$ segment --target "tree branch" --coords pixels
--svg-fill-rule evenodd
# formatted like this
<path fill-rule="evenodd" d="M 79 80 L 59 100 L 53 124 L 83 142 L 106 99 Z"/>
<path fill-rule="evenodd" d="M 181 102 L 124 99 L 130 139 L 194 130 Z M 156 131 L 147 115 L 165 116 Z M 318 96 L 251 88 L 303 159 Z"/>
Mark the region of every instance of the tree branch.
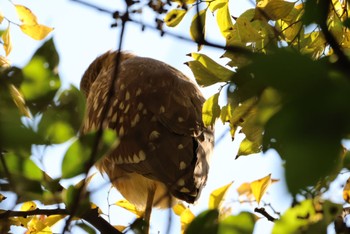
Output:
<path fill-rule="evenodd" d="M 116 229 L 106 220 L 101 217 L 98 212 L 98 208 L 94 208 L 89 210 L 85 213 L 78 218 L 80 218 L 88 222 L 101 232 L 103 234 L 109 234 L 107 233 L 116 234 L 123 234 Z M 11 217 L 24 217 L 36 215 L 48 215 L 46 216 L 55 215 L 70 215 L 70 212 L 66 209 L 62 209 L 56 208 L 58 209 L 38 209 L 27 211 L 16 211 L 8 210 L 2 213 L 0 213 L 0 219 L 7 219 Z"/>
<path fill-rule="evenodd" d="M 273 222 L 277 220 L 277 219 L 271 216 L 263 207 L 261 208 L 256 207 L 254 210 L 254 212 L 260 213 L 262 215 L 268 219 L 266 220 Z"/>

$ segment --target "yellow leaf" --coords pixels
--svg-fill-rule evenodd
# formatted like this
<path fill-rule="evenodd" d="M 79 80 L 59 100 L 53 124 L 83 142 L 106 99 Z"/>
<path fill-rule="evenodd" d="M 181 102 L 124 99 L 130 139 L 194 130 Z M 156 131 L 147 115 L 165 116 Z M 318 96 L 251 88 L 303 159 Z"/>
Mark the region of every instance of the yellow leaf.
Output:
<path fill-rule="evenodd" d="M 271 184 L 271 174 L 268 175 L 260 179 L 254 181 L 250 183 L 250 184 L 252 191 L 253 194 L 258 204 L 259 204 L 262 197 L 265 193 L 267 189 Z"/>
<path fill-rule="evenodd" d="M 186 210 L 187 209 L 183 203 L 179 203 L 175 205 L 172 207 L 172 208 L 175 214 L 179 216 L 183 213 L 182 212 Z"/>
<path fill-rule="evenodd" d="M 22 31 L 23 32 L 32 38 L 36 40 L 41 40 L 45 38 L 53 29 L 44 25 L 39 24 L 31 25 L 24 24 L 20 26 L 20 27 Z"/>
<path fill-rule="evenodd" d="M 237 190 L 239 197 L 243 196 L 247 196 L 250 201 L 252 199 L 250 199 L 252 195 L 252 190 L 250 184 L 251 183 L 244 183 L 240 185 L 237 189 Z"/>
<path fill-rule="evenodd" d="M 174 9 L 167 13 L 164 19 L 164 21 L 168 27 L 174 27 L 179 24 L 187 12 L 186 10 L 182 9 Z"/>
<path fill-rule="evenodd" d="M 137 207 L 129 202 L 129 201 L 122 199 L 124 200 L 120 200 L 115 203 L 115 205 L 116 205 L 125 209 L 135 214 L 136 214 L 137 217 L 141 217 L 143 216 L 143 212 L 137 209 Z"/>
<path fill-rule="evenodd" d="M 230 12 L 229 13 L 229 8 L 228 3 L 225 3 L 224 5 L 217 10 L 217 23 L 222 34 L 226 39 L 227 40 L 229 40 L 230 35 L 234 25 L 233 24 Z"/>
<path fill-rule="evenodd" d="M 205 101 L 202 108 L 202 114 L 203 122 L 205 126 L 210 126 L 214 125 L 216 120 L 220 115 L 220 105 L 219 107 L 218 102 L 219 94 L 221 93 L 216 93 Z"/>
<path fill-rule="evenodd" d="M 228 3 L 228 0 L 216 0 L 212 1 L 208 1 L 208 3 L 207 1 L 209 9 L 214 13 L 216 10 L 220 8 L 225 6 L 226 3 Z"/>
<path fill-rule="evenodd" d="M 51 234 L 52 232 L 50 228 L 51 227 L 46 226 L 43 220 L 45 218 L 44 214 L 43 216 L 35 216 L 29 221 L 27 225 L 28 231 L 28 233 L 35 234 Z"/>
<path fill-rule="evenodd" d="M 215 190 L 211 192 L 209 199 L 209 203 L 208 208 L 211 209 L 218 209 L 228 189 L 229 189 L 233 182 L 230 182 L 230 183 Z"/>
<path fill-rule="evenodd" d="M 0 67 L 7 68 L 11 66 L 10 62 L 9 61 L 6 57 L 2 56 L 0 56 Z"/>
<path fill-rule="evenodd" d="M 349 176 L 348 180 L 347 180 L 343 190 L 343 199 L 348 203 L 350 203 L 350 178 Z"/>
<path fill-rule="evenodd" d="M 123 232 L 127 227 L 128 226 L 116 225 L 113 227 L 119 231 L 119 232 Z"/>
<path fill-rule="evenodd" d="M 36 203 L 32 201 L 28 201 L 28 202 L 23 203 L 23 205 L 22 205 L 20 210 L 23 211 L 28 211 L 35 210 L 37 207 Z"/>
<path fill-rule="evenodd" d="M 0 203 L 7 198 L 8 197 L 6 197 L 2 194 L 0 192 Z M 0 211 L 0 213 L 1 213 L 1 212 Z"/>
<path fill-rule="evenodd" d="M 13 84 L 9 85 L 9 89 L 12 99 L 15 103 L 21 114 L 22 114 L 25 116 L 30 118 L 31 116 L 29 109 L 26 105 L 23 96 Z"/>
<path fill-rule="evenodd" d="M 187 208 L 181 213 L 180 217 L 181 227 L 181 233 L 184 233 L 188 225 L 192 222 L 195 217 L 191 210 L 188 208 Z"/>
<path fill-rule="evenodd" d="M 5 51 L 7 57 L 9 55 L 12 49 L 12 43 L 10 33 L 10 24 L 4 32 L 3 31 L 2 37 L 3 43 L 3 47 Z"/>
<path fill-rule="evenodd" d="M 0 10 L 0 25 L 4 19 L 4 16 L 2 12 Z"/>
<path fill-rule="evenodd" d="M 56 223 L 65 217 L 64 215 L 51 215 L 47 217 L 44 220 L 44 224 L 49 227 L 53 226 Z"/>
<path fill-rule="evenodd" d="M 34 25 L 38 24 L 37 21 L 37 17 L 33 14 L 31 10 L 26 7 L 22 5 L 15 5 L 15 8 L 19 18 L 22 23 L 28 25 Z"/>
<path fill-rule="evenodd" d="M 281 19 L 288 16 L 292 9 L 294 8 L 295 2 L 289 2 L 281 0 L 262 0 L 257 3 L 257 10 L 263 11 L 263 14 L 267 16 L 268 18 L 272 20 L 276 20 Z"/>
<path fill-rule="evenodd" d="M 205 37 L 205 31 L 206 13 L 206 9 L 199 11 L 198 14 L 194 15 L 190 27 L 190 35 L 193 40 L 198 43 L 198 51 L 201 49 L 202 43 Z"/>

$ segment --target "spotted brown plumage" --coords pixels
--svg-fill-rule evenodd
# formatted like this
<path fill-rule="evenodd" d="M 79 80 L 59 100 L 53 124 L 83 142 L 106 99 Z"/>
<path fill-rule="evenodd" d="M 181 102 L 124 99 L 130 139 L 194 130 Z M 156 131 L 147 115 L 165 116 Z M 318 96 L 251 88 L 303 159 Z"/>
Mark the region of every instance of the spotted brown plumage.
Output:
<path fill-rule="evenodd" d="M 147 195 L 150 190 L 154 191 L 153 206 L 168 207 L 174 200 L 179 199 L 192 203 L 199 197 L 201 190 L 206 183 L 209 166 L 209 160 L 213 146 L 213 130 L 204 126 L 202 120 L 202 107 L 204 99 L 196 85 L 188 78 L 179 71 L 164 63 L 150 58 L 139 57 L 126 53 L 122 53 L 118 77 L 113 87 L 114 91 L 104 120 L 102 120 L 103 108 L 106 102 L 115 64 L 116 52 L 107 52 L 95 60 L 86 71 L 81 82 L 81 88 L 87 98 L 87 105 L 85 121 L 82 127 L 82 133 L 99 128 L 100 124 L 105 128 L 115 129 L 120 139 L 120 143 L 114 150 L 100 160 L 96 165 L 99 170 L 107 173 L 112 183 L 126 199 L 143 210 L 146 205 Z"/>

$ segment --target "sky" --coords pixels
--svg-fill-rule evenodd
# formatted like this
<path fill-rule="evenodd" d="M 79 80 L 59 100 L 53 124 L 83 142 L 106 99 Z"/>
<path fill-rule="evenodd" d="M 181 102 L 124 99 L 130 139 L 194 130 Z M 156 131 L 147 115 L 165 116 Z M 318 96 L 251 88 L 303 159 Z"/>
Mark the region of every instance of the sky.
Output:
<path fill-rule="evenodd" d="M 90 63 L 99 55 L 107 51 L 116 49 L 119 36 L 119 28 L 110 28 L 113 21 L 110 15 L 99 12 L 68 0 L 47 1 L 43 0 L 17 0 L 13 3 L 24 5 L 31 9 L 37 16 L 40 23 L 55 28 L 49 37 L 53 37 L 60 56 L 59 74 L 63 82 L 63 87 L 67 87 L 72 84 L 78 87 L 83 73 Z M 283 177 L 283 163 L 277 154 L 271 151 L 263 155 L 259 154 L 247 157 L 235 158 L 238 148 L 237 142 L 232 142 L 230 136 L 226 135 L 220 142 L 216 142 L 209 175 L 207 183 L 197 204 L 190 206 L 195 214 L 207 208 L 208 200 L 211 191 L 232 181 L 234 182 L 226 197 L 225 203 L 231 205 L 234 215 L 243 210 L 252 211 L 257 205 L 241 204 L 234 202 L 238 198 L 235 190 L 240 184 L 258 179 L 272 173 L 272 178 L 281 180 L 271 186 L 263 200 L 271 201 L 276 210 L 283 211 L 290 205 L 291 199 L 286 189 Z M 183 72 L 189 77 L 193 78 L 191 71 L 184 63 L 191 58 L 185 55 L 196 51 L 198 45 L 167 36 L 160 37 L 159 33 L 148 29 L 142 32 L 140 26 L 128 22 L 124 39 L 123 49 L 132 52 L 137 55 L 154 58 L 167 63 Z M 41 43 L 33 40 L 20 32 L 17 27 L 12 26 L 13 50 L 9 58 L 13 65 L 21 67 L 27 63 L 31 56 Z M 110 186 L 105 178 L 98 174 L 93 179 L 90 185 L 93 200 L 106 214 L 108 210 L 108 199 L 111 204 L 122 198 L 120 194 L 113 189 L 107 197 Z M 67 146 L 65 145 L 49 147 L 45 157 L 44 166 L 52 177 L 60 176 L 60 164 Z M 154 210 L 152 216 L 152 233 L 165 233 L 167 224 L 168 211 Z M 110 218 L 114 225 L 127 225 L 135 218 L 132 214 L 112 205 Z M 209 15 L 207 19 L 207 26 L 208 38 L 212 41 L 224 44 L 214 18 Z M 89 1 L 110 10 L 124 10 L 123 1 L 95 0 Z M 237 16 L 252 4 L 247 0 L 231 1 L 231 14 Z M 189 24 L 191 20 L 191 15 L 184 17 L 184 22 L 174 29 L 166 28 L 166 30 L 189 37 Z M 0 10 L 11 19 L 16 19 L 15 12 L 10 2 L 4 0 L 0 1 Z M 224 51 L 204 47 L 202 52 L 225 65 L 225 60 L 218 59 Z M 256 227 L 255 233 L 270 233 L 272 224 L 261 218 Z M 172 216 L 172 233 L 179 233 L 180 228 L 178 217 Z M 209 97 L 218 91 L 218 86 L 202 89 L 205 97 Z M 227 128 L 218 122 L 216 126 L 216 138 L 220 137 Z M 146 14 L 140 18 L 146 22 L 153 22 L 153 18 Z M 73 181 L 64 181 L 64 185 L 68 186 Z M 79 233 L 77 229 L 73 233 Z"/>

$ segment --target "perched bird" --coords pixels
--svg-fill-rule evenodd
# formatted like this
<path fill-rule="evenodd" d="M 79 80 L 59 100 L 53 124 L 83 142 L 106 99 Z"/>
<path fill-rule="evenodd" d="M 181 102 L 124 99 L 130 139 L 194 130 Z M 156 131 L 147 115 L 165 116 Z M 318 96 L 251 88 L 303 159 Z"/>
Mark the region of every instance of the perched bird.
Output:
<path fill-rule="evenodd" d="M 160 61 L 122 52 L 118 76 L 115 83 L 111 84 L 116 58 L 118 52 L 107 52 L 93 61 L 83 76 L 80 86 L 87 99 L 86 114 L 82 129 L 82 134 L 101 127 L 115 130 L 120 140 L 119 144 L 114 150 L 97 162 L 97 168 L 108 175 L 113 186 L 130 202 L 140 209 L 146 209 L 146 216 L 149 220 L 151 206 L 163 208 L 169 207 L 178 199 L 191 203 L 195 202 L 206 182 L 209 168 L 209 160 L 214 145 L 213 127 L 204 127 L 202 119 L 202 105 L 205 100 L 196 85 L 182 73 L 174 68 Z M 113 85 L 113 95 L 103 120 L 102 114 L 111 85 Z"/>

